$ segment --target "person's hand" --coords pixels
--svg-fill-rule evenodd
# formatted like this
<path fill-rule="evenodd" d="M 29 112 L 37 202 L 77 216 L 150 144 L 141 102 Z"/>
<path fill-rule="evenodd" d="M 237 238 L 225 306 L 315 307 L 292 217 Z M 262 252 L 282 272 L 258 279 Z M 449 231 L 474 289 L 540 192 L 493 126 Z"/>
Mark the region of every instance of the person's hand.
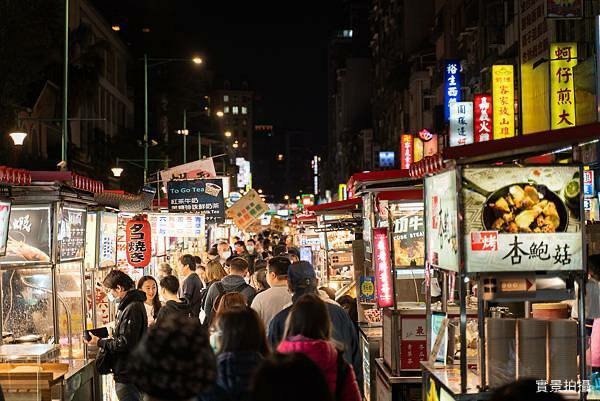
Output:
<path fill-rule="evenodd" d="M 94 335 L 90 333 L 90 335 L 91 339 L 89 341 L 84 338 L 84 343 L 86 343 L 88 345 L 94 346 L 98 346 L 98 343 L 99 337 L 95 336 Z"/>

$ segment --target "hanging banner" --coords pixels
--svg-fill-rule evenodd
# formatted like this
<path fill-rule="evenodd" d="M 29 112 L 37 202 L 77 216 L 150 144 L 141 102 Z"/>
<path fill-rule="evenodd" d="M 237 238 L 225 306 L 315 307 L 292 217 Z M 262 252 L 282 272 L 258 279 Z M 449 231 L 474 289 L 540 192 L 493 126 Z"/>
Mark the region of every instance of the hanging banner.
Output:
<path fill-rule="evenodd" d="M 11 208 L 11 201 L 0 200 L 0 257 L 5 256 L 6 252 L 6 248 L 8 239 L 9 221 Z"/>
<path fill-rule="evenodd" d="M 460 70 L 461 66 L 459 60 L 445 60 L 444 81 L 444 103 L 445 111 L 444 115 L 445 117 L 444 121 L 449 121 L 451 110 L 451 105 L 462 100 L 461 91 Z"/>
<path fill-rule="evenodd" d="M 418 137 L 414 137 L 413 140 L 413 163 L 415 163 L 423 159 L 424 155 L 424 144 L 422 140 Z"/>
<path fill-rule="evenodd" d="M 58 239 L 60 261 L 62 262 L 75 260 L 83 258 L 85 245 L 85 234 L 86 210 L 72 207 L 62 207 L 59 224 Z"/>
<path fill-rule="evenodd" d="M 198 179 L 194 180 L 185 180 L 169 181 L 167 187 L 168 204 L 170 212 L 189 212 L 204 214 L 207 223 L 223 223 L 225 219 L 225 205 L 222 179 Z"/>
<path fill-rule="evenodd" d="M 459 262 L 458 257 L 458 240 L 456 172 L 452 170 L 425 178 L 425 186 L 426 240 L 427 260 L 431 265 L 453 271 L 458 271 Z"/>
<path fill-rule="evenodd" d="M 451 113 L 449 122 L 450 134 L 450 146 L 460 146 L 473 143 L 473 102 L 456 102 L 450 106 Z"/>
<path fill-rule="evenodd" d="M 387 228 L 377 228 L 373 230 L 374 258 L 376 269 L 377 304 L 379 308 L 390 307 L 394 305 L 394 300 L 392 270 L 388 240 Z"/>
<path fill-rule="evenodd" d="M 132 266 L 136 268 L 143 268 L 149 265 L 151 258 L 152 245 L 151 232 L 151 228 L 150 224 L 144 215 L 136 215 L 127 222 L 125 231 L 126 233 L 127 255 L 127 262 Z"/>
<path fill-rule="evenodd" d="M 411 164 L 413 163 L 413 140 L 412 135 L 408 134 L 402 134 L 401 137 L 400 145 L 401 165 L 401 169 L 409 169 Z"/>
<path fill-rule="evenodd" d="M 27 264 L 44 263 L 49 263 L 51 260 L 51 220 L 50 216 L 51 206 L 23 205 L 13 205 L 11 209 L 8 237 L 6 248 L 6 255 L 0 259 L 0 264 L 19 263 Z"/>
<path fill-rule="evenodd" d="M 241 230 L 243 231 L 259 220 L 263 214 L 267 212 L 269 208 L 254 189 L 251 189 L 237 202 L 233 204 L 233 206 L 227 210 L 227 217 L 233 220 L 234 224 Z M 307 195 L 308 200 L 312 198 Z"/>
<path fill-rule="evenodd" d="M 205 216 L 201 214 L 158 214 L 156 221 L 157 235 L 161 237 L 194 238 L 205 235 Z"/>
<path fill-rule="evenodd" d="M 209 158 L 177 166 L 160 172 L 161 178 L 164 184 L 173 179 L 182 179 L 205 178 L 212 178 L 216 177 L 216 173 L 213 160 L 212 158 Z"/>
<path fill-rule="evenodd" d="M 492 115 L 493 111 L 492 102 L 492 96 L 488 94 L 478 94 L 474 96 L 474 139 L 475 143 L 488 141 L 492 139 L 492 130 L 493 126 Z"/>
<path fill-rule="evenodd" d="M 100 245 L 98 265 L 101 268 L 111 267 L 116 265 L 117 245 L 117 238 L 118 216 L 116 213 L 102 212 L 100 214 Z"/>
<path fill-rule="evenodd" d="M 512 65 L 492 65 L 493 116 L 493 139 L 501 139 L 515 136 L 515 118 L 514 95 L 514 70 Z"/>
<path fill-rule="evenodd" d="M 571 127 L 576 125 L 576 110 L 573 69 L 577 64 L 577 43 L 552 43 L 550 47 L 550 60 L 551 120 L 551 129 L 554 130 Z"/>
<path fill-rule="evenodd" d="M 465 267 L 467 272 L 524 272 L 540 270 L 582 270 L 582 224 L 580 199 L 582 184 L 580 168 L 576 166 L 555 166 L 537 167 L 503 167 L 463 168 L 462 193 L 464 201 L 465 231 L 464 239 L 466 260 Z"/>

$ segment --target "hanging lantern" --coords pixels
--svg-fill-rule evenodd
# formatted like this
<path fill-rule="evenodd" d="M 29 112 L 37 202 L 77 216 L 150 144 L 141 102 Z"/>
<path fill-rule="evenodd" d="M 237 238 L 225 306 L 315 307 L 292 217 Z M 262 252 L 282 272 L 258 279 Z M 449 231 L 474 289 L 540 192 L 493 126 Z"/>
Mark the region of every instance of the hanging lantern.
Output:
<path fill-rule="evenodd" d="M 130 265 L 137 268 L 144 268 L 151 262 L 151 227 L 145 215 L 136 215 L 127 222 L 126 227 L 127 260 Z"/>

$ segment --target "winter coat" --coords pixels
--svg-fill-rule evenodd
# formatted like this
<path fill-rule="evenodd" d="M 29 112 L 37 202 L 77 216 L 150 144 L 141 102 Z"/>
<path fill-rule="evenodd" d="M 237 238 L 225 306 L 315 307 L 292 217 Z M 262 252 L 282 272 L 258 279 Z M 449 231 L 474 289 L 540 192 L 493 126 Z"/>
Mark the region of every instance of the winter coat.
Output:
<path fill-rule="evenodd" d="M 203 285 L 197 273 L 192 272 L 183 282 L 181 287 L 179 291 L 179 298 L 187 298 L 190 304 L 193 316 L 198 318 L 202 306 L 201 301 Z"/>
<path fill-rule="evenodd" d="M 250 395 L 250 382 L 255 371 L 263 360 L 263 356 L 260 353 L 251 351 L 242 351 L 238 352 L 225 352 L 217 355 L 217 385 L 226 391 L 231 398 L 235 400 L 242 401 L 247 400 Z"/>
<path fill-rule="evenodd" d="M 179 302 L 171 300 L 167 301 L 164 306 L 162 306 L 158 313 L 155 321 L 157 325 L 162 321 L 168 316 L 172 314 L 180 314 L 184 316 L 191 317 L 193 316 L 189 301 L 185 298 L 181 298 Z"/>
<path fill-rule="evenodd" d="M 328 310 L 332 325 L 332 339 L 344 347 L 344 357 L 347 362 L 351 364 L 360 387 L 362 384 L 362 355 L 360 350 L 357 331 L 355 326 L 345 311 L 339 305 L 326 302 L 325 304 Z M 272 319 L 268 329 L 268 340 L 274 349 L 283 338 L 286 320 L 291 310 L 291 306 L 284 309 L 280 312 Z"/>
<path fill-rule="evenodd" d="M 295 336 L 282 341 L 276 351 L 283 353 L 303 353 L 319 366 L 324 374 L 326 380 L 332 394 L 336 394 L 338 378 L 338 351 L 335 347 L 332 342 L 323 340 L 315 340 L 300 336 Z M 361 401 L 362 398 L 354 372 L 350 365 L 344 361 L 345 367 L 344 371 L 343 386 L 341 392 L 341 401 Z"/>
<path fill-rule="evenodd" d="M 105 352 L 113 354 L 114 358 L 114 365 L 113 369 L 115 382 L 122 383 L 129 383 L 130 381 L 128 370 L 128 359 L 130 354 L 136 347 L 147 330 L 147 316 L 144 304 L 146 298 L 146 294 L 139 290 L 130 290 L 126 294 L 118 305 L 115 323 L 115 327 L 112 338 L 98 340 L 98 347 L 103 348 Z"/>

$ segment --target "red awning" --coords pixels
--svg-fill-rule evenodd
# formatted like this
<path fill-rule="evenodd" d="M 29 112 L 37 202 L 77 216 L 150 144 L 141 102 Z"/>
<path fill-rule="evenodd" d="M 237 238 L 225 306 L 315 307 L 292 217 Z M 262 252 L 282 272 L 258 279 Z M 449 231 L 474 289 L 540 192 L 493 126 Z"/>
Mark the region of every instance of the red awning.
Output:
<path fill-rule="evenodd" d="M 423 189 L 410 189 L 412 190 L 396 191 L 383 191 L 377 194 L 377 198 L 380 200 L 396 201 L 407 200 L 414 200 L 423 201 Z"/>
<path fill-rule="evenodd" d="M 379 186 L 383 191 L 388 186 L 388 190 L 392 187 L 385 184 L 392 184 L 393 187 L 413 185 L 416 179 L 409 174 L 409 170 L 403 169 L 398 169 L 394 170 L 387 170 L 368 172 L 357 173 L 351 176 L 347 184 L 348 196 L 352 197 L 366 189 L 365 187 L 372 187 Z"/>
<path fill-rule="evenodd" d="M 361 198 L 353 198 L 345 200 L 321 204 L 307 207 L 306 210 L 313 212 L 318 212 L 322 213 L 330 211 L 333 212 L 339 212 L 350 211 L 358 209 L 362 202 Z"/>

